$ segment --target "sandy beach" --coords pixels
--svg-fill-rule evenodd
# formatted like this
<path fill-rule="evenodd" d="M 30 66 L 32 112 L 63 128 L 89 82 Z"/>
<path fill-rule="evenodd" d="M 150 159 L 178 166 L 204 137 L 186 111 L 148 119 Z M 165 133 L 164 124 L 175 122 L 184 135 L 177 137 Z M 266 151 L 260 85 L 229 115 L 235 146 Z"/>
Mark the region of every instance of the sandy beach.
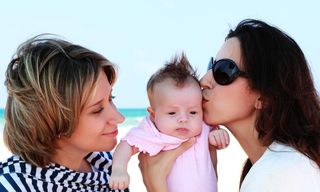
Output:
<path fill-rule="evenodd" d="M 236 140 L 230 134 L 231 140 L 230 145 L 226 149 L 218 151 L 218 190 L 221 192 L 234 192 L 238 191 L 238 184 L 240 176 L 241 167 L 246 157 L 245 153 L 244 153 Z M 137 154 L 131 158 L 128 167 L 128 171 L 131 178 L 130 185 L 130 190 L 133 192 L 146 192 L 138 166 Z M 3 144 L 2 133 L 0 133 L 1 138 L 0 141 L 0 146 L 1 160 L 12 155 L 8 150 Z M 118 138 L 121 138 L 125 134 L 124 130 L 120 129 Z"/>

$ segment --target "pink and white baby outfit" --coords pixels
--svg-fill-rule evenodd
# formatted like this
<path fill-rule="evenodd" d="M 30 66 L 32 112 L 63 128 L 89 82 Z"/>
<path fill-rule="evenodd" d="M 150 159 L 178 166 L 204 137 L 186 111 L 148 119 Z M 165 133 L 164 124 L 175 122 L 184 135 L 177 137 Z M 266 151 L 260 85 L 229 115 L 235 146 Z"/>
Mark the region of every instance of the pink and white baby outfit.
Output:
<path fill-rule="evenodd" d="M 217 192 L 217 181 L 215 172 L 211 160 L 209 151 L 208 136 L 210 129 L 204 122 L 203 124 L 202 131 L 200 135 L 196 137 L 196 143 L 189 149 L 177 158 L 169 175 L 167 178 L 168 188 L 170 192 L 187 192 L 191 191 L 212 192 Z M 137 127 L 132 128 L 122 140 L 127 142 L 129 145 L 137 147 L 142 152 L 149 153 L 151 157 L 163 150 L 168 150 L 176 148 L 185 141 L 181 139 L 160 133 L 149 117 L 145 117 Z"/>

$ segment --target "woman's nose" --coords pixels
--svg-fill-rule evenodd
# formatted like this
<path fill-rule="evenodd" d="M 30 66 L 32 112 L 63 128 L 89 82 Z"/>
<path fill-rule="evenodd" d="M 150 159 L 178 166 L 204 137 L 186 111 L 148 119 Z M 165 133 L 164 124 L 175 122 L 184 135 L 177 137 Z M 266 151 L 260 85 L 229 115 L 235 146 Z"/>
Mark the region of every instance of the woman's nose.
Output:
<path fill-rule="evenodd" d="M 215 82 L 214 83 L 213 77 L 212 70 L 209 70 L 200 80 L 200 84 L 203 89 L 206 88 L 207 88 L 211 89 L 213 86 Z"/>
<path fill-rule="evenodd" d="M 200 83 L 202 90 L 203 99 L 209 98 L 208 97 L 208 96 L 210 92 L 210 90 L 212 90 L 216 84 L 216 83 L 213 78 L 212 71 L 210 70 L 201 78 Z"/>
<path fill-rule="evenodd" d="M 202 89 L 202 93 L 203 99 L 207 100 L 206 99 L 208 98 L 210 89 L 206 88 L 204 88 Z"/>
<path fill-rule="evenodd" d="M 112 110 L 112 111 L 109 122 L 112 124 L 116 124 L 115 125 L 122 123 L 125 119 L 125 118 L 118 110 L 114 104 L 112 104 L 112 106 L 110 110 Z"/>

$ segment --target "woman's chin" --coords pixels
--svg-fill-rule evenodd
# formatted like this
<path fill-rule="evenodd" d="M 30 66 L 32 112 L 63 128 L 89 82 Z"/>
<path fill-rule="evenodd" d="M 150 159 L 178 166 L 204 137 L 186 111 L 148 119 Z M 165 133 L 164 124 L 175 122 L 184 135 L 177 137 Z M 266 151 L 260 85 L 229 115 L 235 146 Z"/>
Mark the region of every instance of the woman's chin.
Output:
<path fill-rule="evenodd" d="M 99 151 L 111 151 L 116 147 L 117 143 L 116 139 L 115 141 L 112 141 L 112 143 L 108 143 L 108 145 L 107 145 L 103 148 L 104 149 Z"/>
<path fill-rule="evenodd" d="M 204 114 L 203 117 L 204 122 L 209 125 L 215 125 L 213 121 L 212 122 L 212 118 L 209 117 L 211 116 Z"/>

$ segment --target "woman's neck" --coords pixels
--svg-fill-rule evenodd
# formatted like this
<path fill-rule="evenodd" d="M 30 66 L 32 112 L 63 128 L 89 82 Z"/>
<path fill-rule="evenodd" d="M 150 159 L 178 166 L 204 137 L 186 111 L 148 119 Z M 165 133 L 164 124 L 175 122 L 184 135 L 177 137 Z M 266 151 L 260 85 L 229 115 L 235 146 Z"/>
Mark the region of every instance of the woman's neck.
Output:
<path fill-rule="evenodd" d="M 80 172 L 88 172 L 92 171 L 92 169 L 90 165 L 86 159 L 85 160 L 85 156 L 88 154 L 84 152 L 81 152 L 73 148 L 69 145 L 65 145 L 62 141 L 61 144 L 58 140 L 58 146 L 59 146 L 52 158 L 52 161 L 55 163 L 59 164 L 68 168 L 75 171 Z"/>
<path fill-rule="evenodd" d="M 258 139 L 253 140 L 253 139 L 250 140 L 245 137 L 241 137 L 237 136 L 236 138 L 243 149 L 248 156 L 252 164 L 259 160 L 264 153 L 267 148 L 266 146 L 262 146 Z"/>
<path fill-rule="evenodd" d="M 66 167 L 72 170 L 79 172 L 91 172 L 92 170 L 91 166 L 90 165 L 86 159 L 85 160 L 84 156 L 79 156 L 77 157 L 73 155 L 65 153 L 64 151 L 58 150 L 52 159 L 53 162 Z"/>
<path fill-rule="evenodd" d="M 258 138 L 258 134 L 254 126 L 254 123 L 246 123 L 240 124 L 242 123 L 238 123 L 234 125 L 229 125 L 227 126 L 230 131 L 237 140 L 247 155 L 253 165 L 260 157 L 261 157 L 267 148 L 267 146 L 263 146 L 259 139 Z"/>

